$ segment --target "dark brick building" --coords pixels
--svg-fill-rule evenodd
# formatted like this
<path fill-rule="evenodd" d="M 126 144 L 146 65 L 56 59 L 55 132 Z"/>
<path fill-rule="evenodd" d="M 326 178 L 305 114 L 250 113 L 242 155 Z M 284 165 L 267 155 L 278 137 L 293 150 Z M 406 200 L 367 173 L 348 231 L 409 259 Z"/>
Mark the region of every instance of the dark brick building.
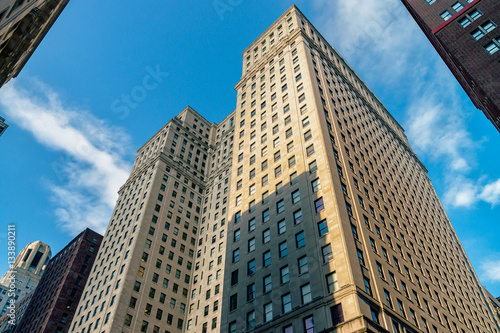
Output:
<path fill-rule="evenodd" d="M 87 228 L 77 236 L 49 262 L 44 274 L 33 294 L 32 298 L 21 319 L 19 324 L 14 332 L 21 333 L 31 332 L 44 333 L 59 333 L 68 332 L 76 309 L 95 259 L 103 237 L 99 234 Z"/>
<path fill-rule="evenodd" d="M 500 0 L 403 0 L 402 1 L 455 76 L 477 108 L 481 110 L 500 132 L 500 27 Z"/>

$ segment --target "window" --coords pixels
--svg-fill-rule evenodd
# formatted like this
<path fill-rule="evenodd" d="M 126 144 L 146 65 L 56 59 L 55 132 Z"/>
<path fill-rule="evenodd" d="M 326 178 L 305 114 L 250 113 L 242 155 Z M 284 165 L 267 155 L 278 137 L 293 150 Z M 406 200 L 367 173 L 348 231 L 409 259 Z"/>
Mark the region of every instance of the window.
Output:
<path fill-rule="evenodd" d="M 335 326 L 344 322 L 343 310 L 342 309 L 342 304 L 337 304 L 330 308 L 331 312 L 332 320 L 333 325 Z"/>
<path fill-rule="evenodd" d="M 327 275 L 326 274 L 326 278 L 328 290 L 329 293 L 333 293 L 334 291 L 338 290 L 338 283 L 337 279 L 336 272 L 333 272 Z"/>
<path fill-rule="evenodd" d="M 323 197 L 322 199 L 322 197 L 314 201 L 315 206 L 315 210 L 317 214 L 318 213 L 324 209 Z"/>
<path fill-rule="evenodd" d="M 236 285 L 238 282 L 238 270 L 236 270 L 231 273 L 231 286 Z"/>
<path fill-rule="evenodd" d="M 469 13 L 470 18 L 474 21 L 478 19 L 478 18 L 482 16 L 482 14 L 479 10 L 475 10 Z"/>
<path fill-rule="evenodd" d="M 385 279 L 385 275 L 383 269 L 383 268 L 380 263 L 376 262 L 378 272 L 379 276 L 383 279 Z"/>
<path fill-rule="evenodd" d="M 397 301 L 399 310 L 402 317 L 406 318 L 406 313 L 402 302 L 398 299 Z"/>
<path fill-rule="evenodd" d="M 248 241 L 248 252 L 253 252 L 255 249 L 256 244 L 255 237 L 254 237 L 249 240 Z"/>
<path fill-rule="evenodd" d="M 248 221 L 248 230 L 249 232 L 253 231 L 256 227 L 255 218 L 253 218 Z"/>
<path fill-rule="evenodd" d="M 282 193 L 283 191 L 283 184 L 280 180 L 280 182 L 276 184 L 275 188 L 275 192 L 277 196 L 278 195 Z"/>
<path fill-rule="evenodd" d="M 323 262 L 326 263 L 332 260 L 333 258 L 333 256 L 331 246 L 329 243 L 328 245 L 327 245 L 323 247 L 322 248 Z"/>
<path fill-rule="evenodd" d="M 262 223 L 265 223 L 270 220 L 270 214 L 269 209 L 267 209 L 262 212 Z"/>
<path fill-rule="evenodd" d="M 363 253 L 362 251 L 358 249 L 357 252 L 358 260 L 361 265 L 365 266 L 365 263 Z"/>
<path fill-rule="evenodd" d="M 301 223 L 303 221 L 302 212 L 300 209 L 298 210 L 293 213 L 294 223 L 295 225 Z"/>
<path fill-rule="evenodd" d="M 301 294 L 302 304 L 310 303 L 308 302 L 312 301 L 312 298 L 311 288 L 310 284 L 306 284 L 306 285 L 301 286 L 300 291 L 301 289 Z"/>
<path fill-rule="evenodd" d="M 280 280 L 282 284 L 285 283 L 289 282 L 289 267 L 287 266 L 280 268 Z"/>
<path fill-rule="evenodd" d="M 430 5 L 434 3 L 435 3 L 436 0 L 426 0 L 426 2 Z"/>
<path fill-rule="evenodd" d="M 255 284 L 253 283 L 247 286 L 247 301 L 251 301 L 255 299 Z"/>
<path fill-rule="evenodd" d="M 478 28 L 471 32 L 472 37 L 476 40 L 479 40 L 481 38 L 485 35 L 484 31 Z"/>
<path fill-rule="evenodd" d="M 277 211 L 278 214 L 284 212 L 285 208 L 284 205 L 284 201 L 283 199 L 281 200 L 276 203 L 276 207 Z"/>
<path fill-rule="evenodd" d="M 128 314 L 127 314 L 124 321 L 124 326 L 129 327 L 130 327 L 133 316 L 132 316 Z"/>
<path fill-rule="evenodd" d="M 311 182 L 311 184 L 313 192 L 316 192 L 321 189 L 320 181 L 319 178 L 317 178 Z"/>
<path fill-rule="evenodd" d="M 269 228 L 265 230 L 264 230 L 262 234 L 263 236 L 263 242 L 264 244 L 269 242 L 270 240 L 270 230 Z"/>
<path fill-rule="evenodd" d="M 255 327 L 255 311 L 252 311 L 247 313 L 247 328 L 248 330 L 256 328 Z"/>
<path fill-rule="evenodd" d="M 386 304 L 391 308 L 393 308 L 392 301 L 390 294 L 387 290 L 384 289 L 384 293 L 386 301 Z"/>
<path fill-rule="evenodd" d="M 281 258 L 287 255 L 288 250 L 287 249 L 287 242 L 285 241 L 279 244 L 279 257 Z M 269 259 L 269 264 L 270 262 L 270 257 Z M 268 252 L 270 252 L 269 250 Z"/>
<path fill-rule="evenodd" d="M 247 275 L 251 275 L 255 273 L 256 270 L 255 265 L 255 259 L 252 260 L 247 263 Z"/>
<path fill-rule="evenodd" d="M 308 272 L 308 269 L 307 256 L 304 256 L 300 258 L 299 257 L 298 262 L 299 274 L 303 274 Z"/>
<path fill-rule="evenodd" d="M 271 275 L 268 275 L 263 278 L 263 287 L 264 285 L 263 292 L 265 293 L 270 292 L 272 289 L 272 282 Z"/>
<path fill-rule="evenodd" d="M 500 50 L 499 44 L 498 46 L 494 41 L 493 41 L 484 46 L 484 47 L 489 54 L 493 54 Z"/>
<path fill-rule="evenodd" d="M 233 263 L 235 263 L 239 261 L 239 249 L 237 249 L 233 251 Z"/>
<path fill-rule="evenodd" d="M 464 28 L 468 26 L 473 21 L 467 17 L 465 17 L 459 21 L 459 24 Z"/>
<path fill-rule="evenodd" d="M 296 170 L 295 172 L 293 172 L 290 176 L 290 185 L 293 185 L 297 183 L 298 182 L 298 178 Z"/>
<path fill-rule="evenodd" d="M 281 297 L 282 305 L 282 313 L 284 314 L 290 312 L 292 309 L 291 295 L 289 292 Z M 286 332 L 288 331 L 283 331 Z M 291 332 L 293 332 L 292 330 Z"/>
<path fill-rule="evenodd" d="M 234 242 L 235 242 L 239 241 L 240 237 L 240 229 L 238 229 L 234 231 Z"/>
<path fill-rule="evenodd" d="M 256 189 L 256 185 L 254 184 L 252 184 L 249 188 L 249 195 L 251 195 L 255 194 Z"/>
<path fill-rule="evenodd" d="M 299 200 L 300 202 L 300 193 L 298 189 L 291 193 L 292 200 L 292 204 L 294 204 L 298 202 Z"/>
<path fill-rule="evenodd" d="M 452 16 L 450 12 L 447 10 L 446 10 L 440 14 L 440 17 L 445 21 L 449 20 Z"/>
<path fill-rule="evenodd" d="M 312 138 L 312 134 L 311 130 L 308 130 L 304 135 L 305 141 L 307 141 Z"/>
<path fill-rule="evenodd" d="M 308 157 L 312 155 L 312 153 L 313 155 L 315 151 L 314 150 L 314 145 L 312 144 L 306 148 L 306 152 Z"/>
<path fill-rule="evenodd" d="M 486 33 L 490 32 L 496 28 L 498 26 L 490 20 L 485 23 L 481 25 L 481 27 Z"/>
<path fill-rule="evenodd" d="M 291 157 L 288 160 L 288 166 L 289 168 L 293 167 L 296 163 L 296 160 L 295 155 Z"/>
<path fill-rule="evenodd" d="M 327 222 L 326 220 L 322 220 L 322 221 L 318 223 L 318 227 L 319 237 L 321 237 L 328 233 L 328 227 Z"/>
<path fill-rule="evenodd" d="M 264 305 L 264 322 L 266 322 L 271 321 L 273 317 L 272 302 Z"/>
<path fill-rule="evenodd" d="M 280 235 L 284 233 L 285 231 L 286 233 L 286 222 L 284 219 L 278 222 L 278 234 Z"/>
<path fill-rule="evenodd" d="M 365 290 L 367 294 L 372 295 L 371 287 L 370 282 L 368 278 L 364 277 L 364 280 Z"/>
<path fill-rule="evenodd" d="M 457 12 L 458 12 L 464 8 L 463 4 L 459 2 L 457 2 L 451 6 L 454 11 Z"/>
<path fill-rule="evenodd" d="M 230 296 L 230 311 L 233 311 L 237 309 L 237 294 L 235 294 Z"/>
<path fill-rule="evenodd" d="M 263 266 L 266 267 L 270 265 L 271 263 L 271 251 L 269 250 L 263 253 Z"/>
<path fill-rule="evenodd" d="M 304 319 L 304 325 L 305 333 L 315 333 L 314 319 L 313 316 L 311 316 Z"/>
<path fill-rule="evenodd" d="M 280 176 L 282 172 L 282 168 L 281 165 L 275 168 L 275 177 L 276 177 Z"/>
<path fill-rule="evenodd" d="M 317 165 L 316 161 L 314 161 L 310 163 L 309 166 L 309 171 L 310 173 L 314 173 L 317 169 Z"/>
<path fill-rule="evenodd" d="M 236 206 L 239 206 L 242 202 L 242 195 L 238 195 L 236 198 Z"/>
<path fill-rule="evenodd" d="M 295 237 L 296 239 L 296 246 L 297 248 L 301 248 L 301 247 L 305 246 L 305 238 L 304 231 L 300 231 L 302 232 L 297 233 Z"/>

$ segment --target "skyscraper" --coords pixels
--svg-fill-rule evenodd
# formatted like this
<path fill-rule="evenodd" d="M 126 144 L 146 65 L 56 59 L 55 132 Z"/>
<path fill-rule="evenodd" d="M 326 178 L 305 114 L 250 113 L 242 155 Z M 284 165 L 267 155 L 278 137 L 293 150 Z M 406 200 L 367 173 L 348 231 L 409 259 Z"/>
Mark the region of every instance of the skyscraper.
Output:
<path fill-rule="evenodd" d="M 69 326 L 74 315 L 84 287 L 90 273 L 102 240 L 101 235 L 87 228 L 76 237 L 51 259 L 37 287 L 31 294 L 31 299 L 27 307 L 23 310 L 23 314 L 17 317 L 18 324 L 14 332 L 64 333 L 69 331 Z M 93 301 L 89 306 L 95 310 L 95 305 Z"/>
<path fill-rule="evenodd" d="M 33 290 L 38 284 L 44 272 L 51 255 L 50 247 L 47 244 L 37 241 L 27 245 L 17 256 L 12 269 L 5 273 L 0 280 L 0 316 L 2 316 L 7 312 L 10 305 L 10 300 L 13 299 L 18 302 Z M 17 287 L 13 289 L 13 281 Z"/>
<path fill-rule="evenodd" d="M 464 89 L 476 107 L 481 110 L 500 132 L 500 78 L 498 74 L 500 69 L 500 34 L 497 28 L 500 23 L 500 3 L 496 0 L 401 0 Z"/>
<path fill-rule="evenodd" d="M 67 4 L 70 0 L 34 0 L 30 1 L 22 0 L 2 0 L 0 3 L 0 87 L 18 75 L 32 54 Z"/>
<path fill-rule="evenodd" d="M 130 177 L 122 187 L 99 253 L 71 326 L 71 332 L 87 332 L 91 329 L 101 332 L 352 332 L 498 332 L 491 310 L 477 278 L 431 184 L 425 168 L 412 151 L 402 128 L 365 84 L 296 7 L 292 6 L 243 52 L 243 75 L 237 85 L 237 107 L 219 124 L 211 124 L 189 106 L 162 127 L 138 152 Z M 110 286 L 112 290 L 96 304 L 99 308 L 96 312 L 85 304 Z"/>
<path fill-rule="evenodd" d="M 219 330 L 223 274 L 225 255 L 225 235 L 229 197 L 233 140 L 234 118 L 232 113 L 218 125 L 210 123 L 190 107 L 186 107 L 181 113 L 172 119 L 139 150 L 129 180 L 119 189 L 119 197 L 95 264 L 71 326 L 71 332 L 94 329 L 100 332 L 161 332 L 182 332 L 187 328 L 200 331 L 198 327 L 212 327 Z M 85 305 L 103 292 L 96 304 L 99 308 L 97 312 Z"/>

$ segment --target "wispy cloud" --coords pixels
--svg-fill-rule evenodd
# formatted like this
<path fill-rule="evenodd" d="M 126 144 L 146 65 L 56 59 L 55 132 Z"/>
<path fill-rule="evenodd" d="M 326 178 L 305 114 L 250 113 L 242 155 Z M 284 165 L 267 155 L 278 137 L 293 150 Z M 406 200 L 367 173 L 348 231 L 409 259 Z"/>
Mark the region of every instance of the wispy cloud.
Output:
<path fill-rule="evenodd" d="M 52 168 L 60 182 L 46 179 L 43 181 L 51 192 L 55 207 L 55 213 L 63 230 L 75 235 L 87 226 L 100 232 L 104 231 L 117 197 L 117 191 L 127 178 L 131 166 L 123 158 L 128 147 L 129 137 L 119 128 L 111 127 L 104 121 L 96 118 L 87 111 L 73 109 L 63 104 L 58 94 L 42 83 L 34 80 L 29 90 L 10 83 L 0 90 L 0 104 L 10 121 L 30 132 L 40 144 L 50 149 L 63 153 L 66 158 L 61 161 L 52 161 Z"/>
<path fill-rule="evenodd" d="M 427 39 L 399 0 L 352 0 L 348 1 L 314 0 L 320 31 L 325 31 L 325 36 L 367 81 L 380 90 L 384 89 L 385 94 L 404 101 L 406 108 L 404 126 L 413 148 L 418 155 L 442 166 L 442 176 L 447 187 L 444 197 L 445 203 L 455 207 L 472 207 L 481 200 L 494 205 L 500 202 L 500 180 L 487 181 L 487 175 L 474 180 L 469 176 L 477 165 L 475 150 L 480 148 L 481 142 L 473 139 L 467 127 L 467 118 L 471 111 L 464 108 L 464 100 L 461 88 L 432 47 Z M 397 117 L 399 110 L 390 110 Z M 383 79 L 383 85 L 376 86 Z"/>
<path fill-rule="evenodd" d="M 481 280 L 487 282 L 500 282 L 500 257 L 499 259 L 497 255 L 497 259 L 487 260 L 481 263 L 480 267 L 481 275 Z"/>

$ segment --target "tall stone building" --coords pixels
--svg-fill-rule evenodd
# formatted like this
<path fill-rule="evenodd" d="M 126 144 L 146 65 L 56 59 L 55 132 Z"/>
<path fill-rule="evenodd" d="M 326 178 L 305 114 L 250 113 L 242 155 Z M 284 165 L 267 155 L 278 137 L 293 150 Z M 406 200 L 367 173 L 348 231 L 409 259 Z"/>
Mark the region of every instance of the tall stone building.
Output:
<path fill-rule="evenodd" d="M 212 124 L 188 106 L 160 130 L 139 150 L 129 180 L 120 188 L 119 197 L 95 264 L 71 326 L 71 332 L 78 332 L 95 330 L 101 332 L 184 332 L 187 328 L 200 333 L 204 328 L 218 330 L 220 326 L 220 311 L 222 307 L 222 286 L 225 256 L 225 231 L 227 227 L 229 194 L 233 147 L 234 116 L 231 114 L 219 124 Z M 87 306 L 87 302 L 95 299 L 96 295 L 100 296 L 93 307 Z"/>
<path fill-rule="evenodd" d="M 30 295 L 31 300 L 25 308 L 21 308 L 22 313 L 16 313 L 17 326 L 13 332 L 65 333 L 69 331 L 69 325 L 74 315 L 100 246 L 102 239 L 101 235 L 87 228 L 79 234 L 49 261 L 46 270 L 37 287 Z M 93 301 L 89 306 L 95 309 Z"/>
<path fill-rule="evenodd" d="M 500 75 L 500 33 L 498 27 L 500 23 L 500 1 L 494 0 L 401 0 L 404 4 L 468 95 L 476 107 L 484 112 L 487 118 L 491 121 L 498 131 L 500 131 Z"/>
<path fill-rule="evenodd" d="M 0 280 L 0 316 L 2 316 L 9 310 L 10 300 L 14 299 L 16 303 L 20 301 L 36 287 L 41 278 L 52 255 L 48 245 L 39 241 L 36 241 L 27 245 L 17 256 L 12 269 L 5 273 Z M 12 288 L 12 282 L 15 282 L 16 287 Z"/>
<path fill-rule="evenodd" d="M 237 108 L 219 124 L 211 124 L 189 107 L 171 120 L 139 150 L 130 177 L 120 190 L 118 200 L 82 300 L 71 326 L 71 332 L 266 332 L 499 332 L 484 293 L 427 175 L 427 171 L 412 151 L 403 130 L 365 84 L 296 7 L 292 7 L 243 52 L 243 74 L 237 86 Z M 96 304 L 96 310 L 85 303 L 112 287 Z"/>
<path fill-rule="evenodd" d="M 2 0 L 0 3 L 0 87 L 17 76 L 67 4 L 70 0 Z"/>

